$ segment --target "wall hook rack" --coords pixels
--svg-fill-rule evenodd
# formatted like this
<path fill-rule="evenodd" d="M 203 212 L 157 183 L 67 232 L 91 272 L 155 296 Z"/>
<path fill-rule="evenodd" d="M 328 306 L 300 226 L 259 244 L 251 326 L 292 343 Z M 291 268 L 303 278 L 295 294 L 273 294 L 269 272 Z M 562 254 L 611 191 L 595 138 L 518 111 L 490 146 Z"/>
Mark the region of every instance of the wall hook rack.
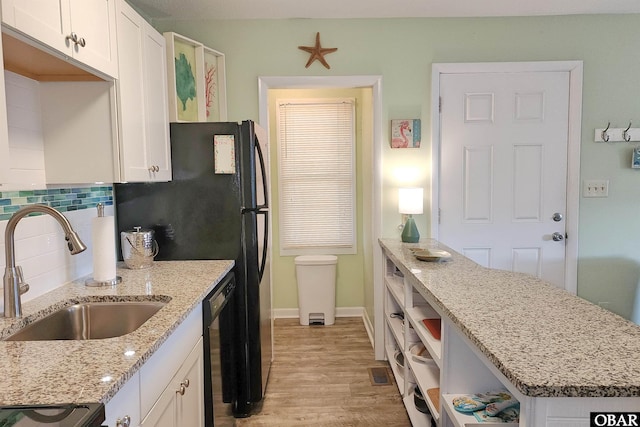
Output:
<path fill-rule="evenodd" d="M 640 128 L 632 128 L 632 124 L 631 120 L 626 128 L 610 128 L 611 123 L 609 121 L 606 128 L 595 129 L 594 141 L 599 143 L 606 142 L 612 143 L 613 142 L 623 142 L 640 141 Z"/>

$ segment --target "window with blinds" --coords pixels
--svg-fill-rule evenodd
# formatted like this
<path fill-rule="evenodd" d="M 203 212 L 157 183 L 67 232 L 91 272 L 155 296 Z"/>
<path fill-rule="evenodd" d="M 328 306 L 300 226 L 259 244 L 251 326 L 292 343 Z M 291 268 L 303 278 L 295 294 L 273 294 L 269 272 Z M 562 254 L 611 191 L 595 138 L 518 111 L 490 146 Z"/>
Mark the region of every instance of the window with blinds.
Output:
<path fill-rule="evenodd" d="M 356 253 L 355 208 L 355 99 L 287 99 L 277 101 L 279 188 L 279 210 L 280 254 L 287 255 L 331 253 L 335 254 Z"/>

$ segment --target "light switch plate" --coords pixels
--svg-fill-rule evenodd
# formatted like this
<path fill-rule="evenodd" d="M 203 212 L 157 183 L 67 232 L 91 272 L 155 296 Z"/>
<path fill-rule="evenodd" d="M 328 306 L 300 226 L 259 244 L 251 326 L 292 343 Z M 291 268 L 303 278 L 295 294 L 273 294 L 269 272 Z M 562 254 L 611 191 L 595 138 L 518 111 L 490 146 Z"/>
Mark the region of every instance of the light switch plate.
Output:
<path fill-rule="evenodd" d="M 583 187 L 583 197 L 593 197 L 591 198 L 600 197 L 608 197 L 609 181 L 607 180 L 585 180 Z"/>

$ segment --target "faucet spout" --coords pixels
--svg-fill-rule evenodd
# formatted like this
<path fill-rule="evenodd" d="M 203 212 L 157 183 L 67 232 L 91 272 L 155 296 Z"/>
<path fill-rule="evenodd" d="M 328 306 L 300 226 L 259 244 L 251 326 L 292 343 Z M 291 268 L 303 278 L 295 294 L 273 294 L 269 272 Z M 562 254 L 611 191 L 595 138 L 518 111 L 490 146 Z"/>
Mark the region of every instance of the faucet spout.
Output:
<path fill-rule="evenodd" d="M 8 220 L 5 232 L 5 271 L 3 280 L 4 288 L 4 316 L 13 318 L 22 316 L 21 303 L 21 296 L 22 275 L 20 270 L 15 263 L 15 243 L 14 239 L 15 229 L 20 220 L 31 213 L 41 213 L 49 215 L 56 219 L 63 229 L 65 234 L 65 238 L 69 251 L 74 255 L 84 251 L 86 247 L 77 234 L 72 228 L 66 217 L 54 209 L 48 206 L 40 204 L 33 204 L 20 209 Z"/>

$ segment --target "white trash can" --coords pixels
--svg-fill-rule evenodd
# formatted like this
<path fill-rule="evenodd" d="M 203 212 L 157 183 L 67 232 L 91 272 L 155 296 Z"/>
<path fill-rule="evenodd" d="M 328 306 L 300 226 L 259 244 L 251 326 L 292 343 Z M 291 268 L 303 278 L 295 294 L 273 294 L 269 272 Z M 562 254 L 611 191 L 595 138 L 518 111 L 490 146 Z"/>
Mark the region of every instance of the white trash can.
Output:
<path fill-rule="evenodd" d="M 331 255 L 303 255 L 295 258 L 298 293 L 299 319 L 301 325 L 331 325 L 335 323 L 335 309 L 336 275 L 337 256 Z"/>

